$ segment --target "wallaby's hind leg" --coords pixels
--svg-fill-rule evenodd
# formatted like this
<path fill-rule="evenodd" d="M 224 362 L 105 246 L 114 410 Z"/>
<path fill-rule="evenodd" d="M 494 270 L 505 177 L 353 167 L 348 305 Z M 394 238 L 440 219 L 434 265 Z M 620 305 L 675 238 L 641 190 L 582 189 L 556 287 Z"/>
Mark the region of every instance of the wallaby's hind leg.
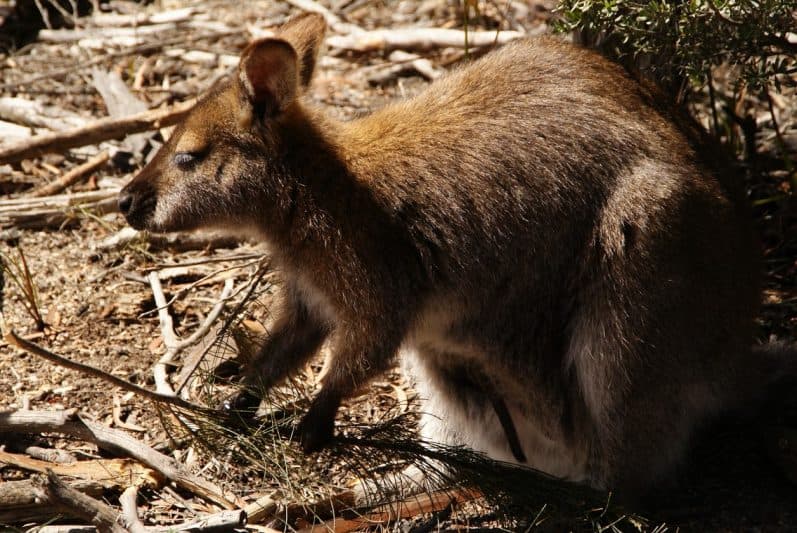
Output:
<path fill-rule="evenodd" d="M 702 362 L 707 372 L 666 381 L 648 376 L 647 365 L 641 366 L 633 386 L 617 399 L 607 418 L 616 422 L 596 424 L 596 437 L 592 455 L 590 474 L 593 485 L 617 490 L 619 495 L 627 500 L 641 498 L 648 489 L 665 487 L 673 483 L 698 435 L 723 417 L 731 417 L 735 420 L 752 421 L 761 415 L 769 384 L 781 374 L 783 355 L 789 356 L 788 351 L 775 350 L 765 357 L 748 349 L 735 354 L 729 346 L 711 349 L 709 344 L 696 341 L 689 346 L 685 343 L 678 357 L 663 361 L 654 348 L 639 350 L 643 359 L 660 364 L 689 360 Z"/>

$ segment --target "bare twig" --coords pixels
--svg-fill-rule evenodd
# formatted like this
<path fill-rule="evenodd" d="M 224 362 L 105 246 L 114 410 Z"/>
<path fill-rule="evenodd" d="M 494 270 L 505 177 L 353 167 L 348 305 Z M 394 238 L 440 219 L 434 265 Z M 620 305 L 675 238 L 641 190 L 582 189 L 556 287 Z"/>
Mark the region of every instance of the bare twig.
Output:
<path fill-rule="evenodd" d="M 207 411 L 204 407 L 191 403 L 173 395 L 161 394 L 139 386 L 89 365 L 84 364 L 69 360 L 21 337 L 6 325 L 0 312 L 0 328 L 3 332 L 4 340 L 22 350 L 46 359 L 66 368 L 99 378 L 123 389 L 152 400 L 175 406 L 176 407 L 196 411 Z"/>
<path fill-rule="evenodd" d="M 123 429 L 136 432 L 146 432 L 146 428 L 125 422 L 121 418 L 121 401 L 118 395 L 114 394 L 113 398 L 112 417 L 114 425 Z"/>
<path fill-rule="evenodd" d="M 60 132 L 56 132 L 40 135 L 24 141 L 18 142 L 0 150 L 0 164 L 12 163 L 26 159 L 40 156 L 48 152 L 63 151 L 72 148 L 93 144 L 123 136 L 129 134 L 156 129 L 174 124 L 181 120 L 195 104 L 195 100 L 191 100 L 166 109 L 151 110 L 121 118 L 106 117 L 79 128 Z"/>
<path fill-rule="evenodd" d="M 232 292 L 234 285 L 232 279 L 227 279 L 219 299 L 201 325 L 186 339 L 180 340 L 174 331 L 172 318 L 169 312 L 168 306 L 157 272 L 151 272 L 148 277 L 158 311 L 163 340 L 167 350 L 153 369 L 158 392 L 167 395 L 175 395 L 167 380 L 167 370 L 168 366 L 179 352 L 199 342 L 209 331 L 212 325 L 221 313 L 227 300 Z"/>
<path fill-rule="evenodd" d="M 24 453 L 33 458 L 54 463 L 68 464 L 76 462 L 77 458 L 72 454 L 66 450 L 54 448 L 46 448 L 35 446 L 29 446 L 24 449 Z"/>
<path fill-rule="evenodd" d="M 390 54 L 389 58 L 392 63 L 385 66 L 380 66 L 378 71 L 368 76 L 368 81 L 373 84 L 381 84 L 398 76 L 407 71 L 414 70 L 430 81 L 442 75 L 442 71 L 437 70 L 431 62 L 427 59 L 423 58 L 416 54 L 412 54 L 399 50 L 395 50 Z"/>
<path fill-rule="evenodd" d="M 223 324 L 216 324 L 201 341 L 194 346 L 182 359 L 182 367 L 174 380 L 175 386 L 174 385 L 175 392 L 188 401 L 191 397 L 192 385 L 196 376 L 197 371 L 205 360 L 205 357 L 210 347 L 214 345 L 223 329 Z M 223 354 L 215 354 L 214 360 L 219 363 L 227 358 L 222 357 L 228 353 L 227 346 L 229 345 L 225 342 Z"/>
<path fill-rule="evenodd" d="M 117 26 L 120 27 L 136 27 L 155 24 L 184 22 L 191 19 L 196 12 L 196 8 L 191 7 L 159 11 L 153 13 L 139 12 L 129 14 L 109 13 L 96 12 L 92 13 L 91 20 L 95 25 L 105 27 Z"/>
<path fill-rule="evenodd" d="M 268 256 L 262 253 L 245 253 L 231 254 L 224 256 L 206 257 L 185 261 L 175 264 L 161 263 L 149 268 L 157 270 L 175 267 L 185 267 L 230 261 L 246 260 L 244 261 L 256 260 L 241 266 L 245 267 L 258 262 L 264 263 L 261 267 L 266 268 Z"/>
<path fill-rule="evenodd" d="M 237 508 L 232 502 L 224 496 L 221 488 L 188 472 L 175 460 L 156 451 L 134 438 L 121 431 L 112 429 L 100 424 L 84 420 L 73 411 L 14 411 L 0 413 L 0 433 L 61 433 L 94 443 L 99 447 L 113 453 L 129 456 L 157 471 L 178 485 L 205 499 L 228 509 Z"/>
<path fill-rule="evenodd" d="M 32 191 L 30 195 L 34 197 L 38 197 L 47 196 L 59 193 L 68 187 L 74 184 L 84 177 L 90 174 L 102 166 L 109 160 L 110 156 L 108 150 L 104 150 L 97 155 L 93 157 L 84 163 L 70 170 L 57 179 Z"/>
<path fill-rule="evenodd" d="M 121 515 L 127 528 L 130 533 L 147 533 L 147 529 L 141 521 L 138 515 L 137 508 L 138 488 L 135 484 L 124 490 L 119 499 L 122 510 Z"/>

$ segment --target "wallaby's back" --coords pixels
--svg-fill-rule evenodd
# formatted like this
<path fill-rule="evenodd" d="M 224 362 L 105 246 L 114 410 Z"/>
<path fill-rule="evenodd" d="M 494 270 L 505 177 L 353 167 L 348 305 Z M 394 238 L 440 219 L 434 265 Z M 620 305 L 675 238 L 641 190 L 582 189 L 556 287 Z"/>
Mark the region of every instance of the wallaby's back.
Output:
<path fill-rule="evenodd" d="M 618 67 L 593 54 L 550 38 L 516 42 L 441 81 L 420 96 L 348 125 L 357 141 L 344 148 L 377 200 L 395 218 L 423 263 L 429 290 L 415 324 L 408 357 L 433 411 L 426 421 L 429 437 L 465 443 L 505 460 L 515 461 L 485 393 L 481 399 L 474 391 L 492 389 L 507 402 L 531 466 L 596 485 L 638 488 L 666 474 L 682 455 L 694 427 L 734 401 L 750 398 L 767 380 L 749 353 L 758 298 L 756 250 L 746 213 L 722 185 L 695 135 L 671 117 L 652 91 L 634 82 Z M 474 418 L 483 420 L 472 430 Z"/>

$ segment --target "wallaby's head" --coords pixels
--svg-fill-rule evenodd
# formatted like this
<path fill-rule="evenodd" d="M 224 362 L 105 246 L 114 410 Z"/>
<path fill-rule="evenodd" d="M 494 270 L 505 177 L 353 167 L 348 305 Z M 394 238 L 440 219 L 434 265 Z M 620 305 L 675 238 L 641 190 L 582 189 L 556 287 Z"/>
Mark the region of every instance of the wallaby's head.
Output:
<path fill-rule="evenodd" d="M 218 83 L 203 96 L 181 124 L 177 126 L 168 141 L 145 167 L 119 194 L 118 207 L 133 228 L 155 231 L 183 231 L 208 226 L 240 226 L 250 223 L 259 199 L 269 192 L 268 177 L 279 174 L 282 154 L 285 149 L 280 134 L 282 124 L 295 114 L 299 96 L 309 86 L 326 26 L 323 18 L 316 14 L 305 14 L 290 20 L 272 37 L 253 42 L 243 51 L 236 72 Z"/>

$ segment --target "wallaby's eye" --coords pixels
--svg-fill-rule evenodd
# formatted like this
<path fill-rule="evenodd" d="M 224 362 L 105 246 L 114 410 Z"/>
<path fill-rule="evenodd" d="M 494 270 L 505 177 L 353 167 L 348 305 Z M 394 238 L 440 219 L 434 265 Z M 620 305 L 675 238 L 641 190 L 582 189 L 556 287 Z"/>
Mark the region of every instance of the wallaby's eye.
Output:
<path fill-rule="evenodd" d="M 184 170 L 189 168 L 200 160 L 204 152 L 194 151 L 183 151 L 175 154 L 173 158 L 174 163 L 180 168 Z"/>

